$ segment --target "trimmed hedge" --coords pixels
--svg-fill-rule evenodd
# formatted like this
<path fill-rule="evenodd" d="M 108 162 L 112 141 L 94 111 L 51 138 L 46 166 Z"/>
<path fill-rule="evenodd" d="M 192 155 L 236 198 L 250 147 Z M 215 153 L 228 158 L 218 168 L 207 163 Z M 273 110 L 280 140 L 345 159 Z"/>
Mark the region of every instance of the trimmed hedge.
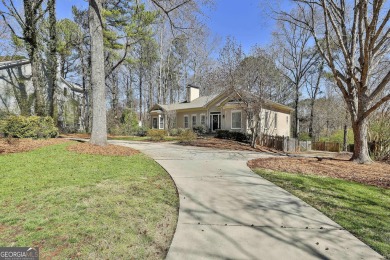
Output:
<path fill-rule="evenodd" d="M 232 132 L 228 130 L 217 130 L 217 134 L 216 137 L 221 139 L 225 139 L 234 140 L 240 142 L 249 142 L 250 138 L 250 135 L 244 133 L 238 132 Z"/>
<path fill-rule="evenodd" d="M 55 138 L 58 134 L 58 129 L 59 128 L 55 127 L 53 119 L 51 117 L 47 117 L 31 116 L 27 117 L 23 116 L 11 116 L 2 122 L 2 130 L 6 137 L 23 138 Z"/>
<path fill-rule="evenodd" d="M 150 140 L 155 141 L 160 141 L 164 139 L 164 137 L 168 135 L 168 132 L 166 130 L 156 129 L 151 129 L 147 131 L 147 136 L 150 137 Z"/>

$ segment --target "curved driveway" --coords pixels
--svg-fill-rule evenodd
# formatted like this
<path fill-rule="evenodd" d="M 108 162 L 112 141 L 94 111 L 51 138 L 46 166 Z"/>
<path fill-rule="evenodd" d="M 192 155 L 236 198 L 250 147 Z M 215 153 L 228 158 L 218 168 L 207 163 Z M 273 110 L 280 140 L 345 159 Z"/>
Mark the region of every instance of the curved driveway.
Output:
<path fill-rule="evenodd" d="M 378 254 L 330 219 L 301 200 L 282 189 L 253 173 L 246 164 L 249 159 L 271 156 L 265 153 L 219 150 L 185 146 L 169 143 L 153 143 L 118 141 L 110 141 L 114 144 L 133 147 L 154 158 L 172 177 L 179 191 L 180 201 L 179 217 L 176 232 L 166 259 L 382 259 Z"/>

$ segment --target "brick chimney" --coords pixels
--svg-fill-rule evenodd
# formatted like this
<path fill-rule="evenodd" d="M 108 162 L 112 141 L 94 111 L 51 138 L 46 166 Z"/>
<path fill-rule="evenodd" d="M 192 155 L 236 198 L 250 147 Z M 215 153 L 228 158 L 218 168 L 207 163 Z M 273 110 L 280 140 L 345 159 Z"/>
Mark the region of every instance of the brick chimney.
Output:
<path fill-rule="evenodd" d="M 199 87 L 197 87 L 193 85 L 189 84 L 187 87 L 187 102 L 189 103 L 198 98 L 199 98 Z"/>

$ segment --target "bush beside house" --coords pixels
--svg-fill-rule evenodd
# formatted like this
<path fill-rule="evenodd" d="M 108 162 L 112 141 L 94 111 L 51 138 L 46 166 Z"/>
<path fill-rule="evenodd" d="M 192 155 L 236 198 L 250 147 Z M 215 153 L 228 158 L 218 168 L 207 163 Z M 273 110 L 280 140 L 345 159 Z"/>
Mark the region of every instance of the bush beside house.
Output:
<path fill-rule="evenodd" d="M 217 130 L 217 134 L 216 137 L 222 139 L 234 140 L 240 142 L 249 142 L 250 138 L 250 135 L 244 133 L 238 132 L 232 132 L 228 130 Z"/>
<path fill-rule="evenodd" d="M 23 138 L 55 138 L 58 134 L 58 128 L 54 124 L 54 120 L 50 117 L 45 117 L 31 116 L 27 117 L 23 116 L 10 116 L 4 120 L 0 124 L 0 129 L 6 137 Z"/>

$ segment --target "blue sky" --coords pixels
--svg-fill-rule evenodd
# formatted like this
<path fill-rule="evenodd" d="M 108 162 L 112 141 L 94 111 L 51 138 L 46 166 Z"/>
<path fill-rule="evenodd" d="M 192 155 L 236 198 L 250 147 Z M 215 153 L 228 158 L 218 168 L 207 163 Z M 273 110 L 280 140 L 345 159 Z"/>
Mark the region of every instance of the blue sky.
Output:
<path fill-rule="evenodd" d="M 242 1 L 234 0 L 215 0 L 215 9 L 207 12 L 207 17 L 206 22 L 212 32 L 224 38 L 231 36 L 235 38 L 242 46 L 245 52 L 247 52 L 255 45 L 265 45 L 270 43 L 272 30 L 274 23 L 262 10 L 261 1 L 257 0 L 246 0 Z"/>
<path fill-rule="evenodd" d="M 206 11 L 206 16 L 204 20 L 213 34 L 224 39 L 228 36 L 232 36 L 242 45 L 245 52 L 249 52 L 250 48 L 256 44 L 263 45 L 270 43 L 274 22 L 266 15 L 261 11 L 266 1 L 254 0 L 215 0 L 215 4 L 214 7 Z M 87 7 L 89 2 L 82 0 L 59 0 L 57 4 L 58 19 L 67 18 L 65 17 L 72 18 L 71 6 L 75 5 L 78 7 Z"/>

